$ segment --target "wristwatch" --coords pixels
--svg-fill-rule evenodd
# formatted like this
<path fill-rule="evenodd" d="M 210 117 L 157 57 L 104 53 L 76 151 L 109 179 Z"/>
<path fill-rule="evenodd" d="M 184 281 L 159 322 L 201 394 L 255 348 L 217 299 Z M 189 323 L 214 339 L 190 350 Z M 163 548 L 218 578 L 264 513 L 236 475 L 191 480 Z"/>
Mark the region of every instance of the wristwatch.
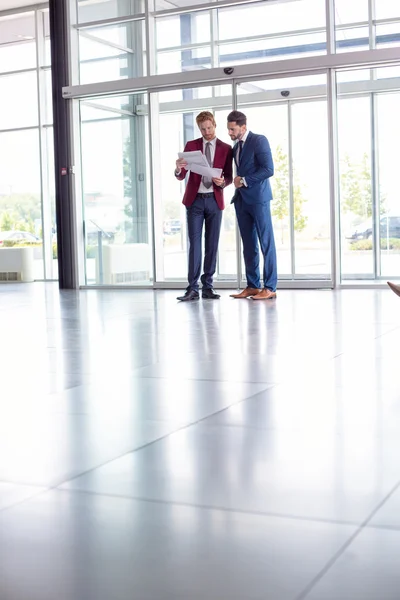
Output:
<path fill-rule="evenodd" d="M 244 178 L 240 178 L 239 183 L 240 181 L 240 184 L 244 186 L 245 185 L 245 181 Z"/>

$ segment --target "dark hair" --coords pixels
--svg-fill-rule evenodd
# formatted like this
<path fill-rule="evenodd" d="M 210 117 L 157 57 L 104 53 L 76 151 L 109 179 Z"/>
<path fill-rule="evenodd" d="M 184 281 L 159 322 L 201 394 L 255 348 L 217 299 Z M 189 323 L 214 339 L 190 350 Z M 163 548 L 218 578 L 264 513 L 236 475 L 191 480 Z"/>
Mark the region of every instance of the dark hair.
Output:
<path fill-rule="evenodd" d="M 227 118 L 227 122 L 236 122 L 237 125 L 242 126 L 247 124 L 247 118 L 245 114 L 239 111 L 235 110 L 230 113 L 229 114 Z"/>

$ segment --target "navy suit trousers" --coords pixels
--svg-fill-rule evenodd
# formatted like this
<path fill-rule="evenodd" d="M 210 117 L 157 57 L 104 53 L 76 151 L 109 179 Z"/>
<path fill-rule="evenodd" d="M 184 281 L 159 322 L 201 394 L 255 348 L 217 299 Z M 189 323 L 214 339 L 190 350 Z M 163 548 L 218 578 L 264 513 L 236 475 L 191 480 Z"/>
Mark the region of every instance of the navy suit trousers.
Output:
<path fill-rule="evenodd" d="M 187 290 L 191 290 L 198 291 L 199 287 L 198 281 L 201 273 L 202 251 L 202 239 L 203 223 L 205 226 L 205 251 L 203 273 L 201 280 L 203 288 L 212 288 L 213 284 L 213 276 L 215 272 L 219 239 L 222 219 L 222 211 L 217 204 L 214 195 L 204 198 L 198 195 L 190 207 L 187 207 L 187 222 L 189 243 L 188 270 L 188 285 Z"/>
<path fill-rule="evenodd" d="M 264 269 L 263 273 L 264 287 L 272 291 L 276 291 L 277 281 L 277 273 L 276 250 L 271 215 L 270 202 L 268 201 L 261 203 L 245 203 L 237 190 L 234 204 L 243 245 L 243 253 L 246 270 L 247 286 L 253 288 L 261 288 L 259 261 L 259 244 L 264 260 Z"/>

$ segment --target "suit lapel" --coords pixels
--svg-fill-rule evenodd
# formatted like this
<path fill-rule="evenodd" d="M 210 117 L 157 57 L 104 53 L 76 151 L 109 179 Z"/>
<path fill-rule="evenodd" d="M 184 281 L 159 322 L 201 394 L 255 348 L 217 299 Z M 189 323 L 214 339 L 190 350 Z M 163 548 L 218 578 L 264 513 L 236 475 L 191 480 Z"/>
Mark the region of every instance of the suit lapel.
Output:
<path fill-rule="evenodd" d="M 234 161 L 237 169 L 239 168 L 239 165 L 237 161 L 238 143 L 238 142 L 234 145 L 233 150 Z"/>
<path fill-rule="evenodd" d="M 222 145 L 219 139 L 217 138 L 216 142 L 214 158 L 213 165 L 214 166 L 218 164 L 220 159 L 222 147 Z M 223 163 L 221 160 L 221 167 L 219 167 L 220 169 L 223 165 Z"/>
<path fill-rule="evenodd" d="M 251 151 L 252 143 L 252 135 L 250 131 L 247 136 L 246 140 L 243 145 L 242 151 L 240 159 L 239 166 L 243 166 L 245 158 L 249 150 L 250 151 Z"/>

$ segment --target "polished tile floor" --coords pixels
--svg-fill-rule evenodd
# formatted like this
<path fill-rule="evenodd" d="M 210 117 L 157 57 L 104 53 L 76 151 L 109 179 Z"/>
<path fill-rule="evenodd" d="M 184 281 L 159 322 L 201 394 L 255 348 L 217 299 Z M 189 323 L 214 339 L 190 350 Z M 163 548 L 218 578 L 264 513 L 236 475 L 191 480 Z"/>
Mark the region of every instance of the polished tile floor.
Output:
<path fill-rule="evenodd" d="M 280 291 L 276 301 L 232 300 L 224 290 L 221 300 L 179 304 L 174 291 L 103 291 L 59 292 L 55 284 L 0 285 L 0 600 L 400 600 L 400 300 L 390 290 Z"/>

